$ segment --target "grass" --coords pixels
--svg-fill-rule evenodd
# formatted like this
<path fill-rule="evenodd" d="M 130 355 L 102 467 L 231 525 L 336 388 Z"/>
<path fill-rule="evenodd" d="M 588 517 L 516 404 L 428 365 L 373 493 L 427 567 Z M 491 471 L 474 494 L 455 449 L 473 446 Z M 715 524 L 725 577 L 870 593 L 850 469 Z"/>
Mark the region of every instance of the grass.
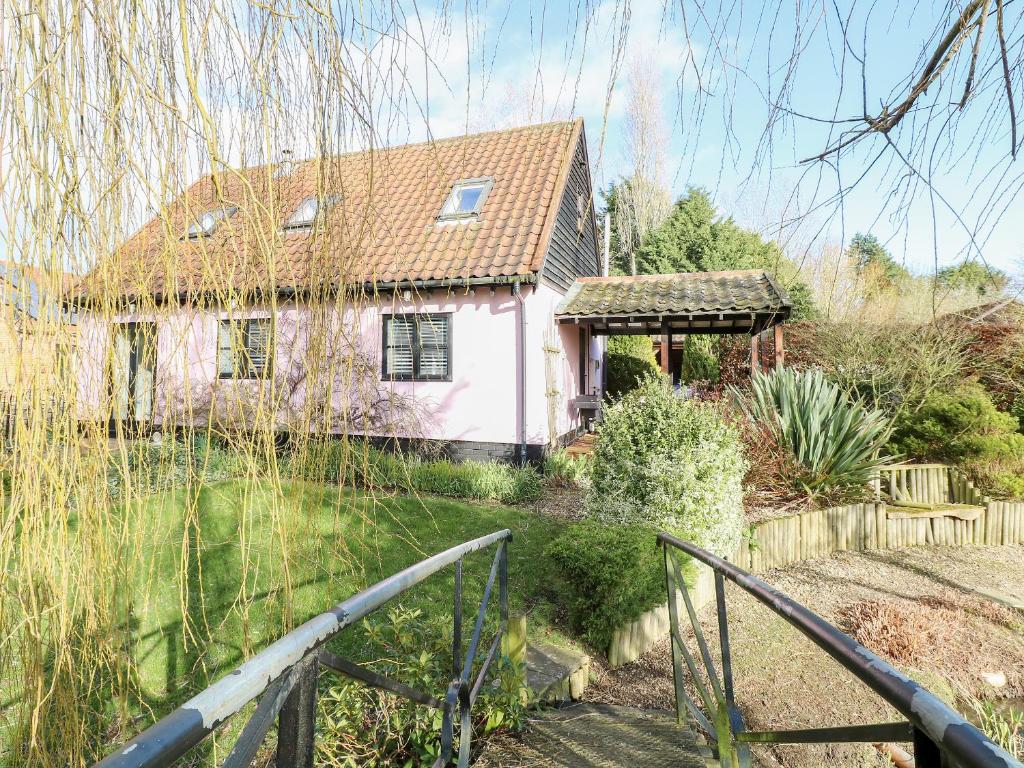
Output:
<path fill-rule="evenodd" d="M 298 482 L 277 485 L 253 478 L 222 481 L 204 486 L 191 497 L 182 489 L 149 496 L 120 511 L 136 519 L 137 568 L 120 596 L 126 612 L 120 631 L 128 629 L 123 646 L 131 658 L 126 666 L 136 678 L 137 701 L 129 708 L 145 715 L 136 729 L 159 717 L 295 626 L 383 578 L 430 555 L 469 539 L 509 527 L 515 536 L 509 550 L 510 601 L 512 612 L 529 612 L 531 636 L 550 633 L 551 606 L 545 601 L 543 548 L 565 523 L 508 507 L 475 505 L 431 497 L 373 497 L 361 492 Z M 405 608 L 420 608 L 429 619 L 452 620 L 453 569 L 446 569 L 396 600 Z M 464 620 L 471 628 L 495 550 L 491 549 L 467 557 L 464 564 Z M 336 650 L 359 660 L 363 637 L 362 626 L 345 630 L 333 643 Z M 490 612 L 496 616 L 497 591 Z"/>

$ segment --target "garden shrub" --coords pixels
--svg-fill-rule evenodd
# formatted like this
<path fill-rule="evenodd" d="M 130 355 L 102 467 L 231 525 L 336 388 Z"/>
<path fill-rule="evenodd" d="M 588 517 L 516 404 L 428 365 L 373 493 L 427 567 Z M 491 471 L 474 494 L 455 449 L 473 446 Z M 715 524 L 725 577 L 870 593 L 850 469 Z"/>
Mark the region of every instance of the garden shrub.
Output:
<path fill-rule="evenodd" d="M 650 337 L 638 335 L 609 336 L 607 350 L 607 370 L 606 393 L 609 398 L 616 400 L 637 387 L 640 382 L 658 375 L 659 370 Z"/>
<path fill-rule="evenodd" d="M 719 350 L 720 337 L 707 335 L 686 335 L 684 339 L 684 350 L 681 377 L 684 382 L 717 382 L 720 377 Z"/>
<path fill-rule="evenodd" d="M 563 449 L 558 449 L 548 454 L 545 459 L 543 471 L 546 478 L 557 485 L 565 487 L 579 487 L 585 482 L 587 474 L 587 459 L 586 455 L 573 456 Z"/>
<path fill-rule="evenodd" d="M 493 500 L 508 504 L 517 504 L 533 500 L 540 495 L 542 488 L 539 474 L 531 467 L 519 467 L 495 461 L 485 462 L 468 461 L 459 463 L 448 460 L 426 461 L 407 459 L 411 486 L 410 490 L 432 494 L 472 499 Z"/>
<path fill-rule="evenodd" d="M 653 378 L 606 409 L 603 422 L 598 428 L 595 449 L 590 461 L 590 486 L 584 500 L 588 516 L 606 523 L 641 524 L 664 529 L 721 555 L 732 555 L 743 529 L 742 482 L 746 467 L 737 430 L 726 421 L 716 405 L 679 398 L 666 378 Z"/>
<path fill-rule="evenodd" d="M 953 462 L 1003 460 L 1024 460 L 1024 436 L 1018 432 L 1019 422 L 1013 415 L 997 410 L 988 394 L 978 384 L 971 384 L 950 392 L 934 392 L 929 395 L 918 412 L 901 418 L 897 424 L 892 437 L 892 447 L 907 455 L 918 458 Z"/>
<path fill-rule="evenodd" d="M 613 629 L 666 600 L 666 590 L 661 551 L 656 545 L 656 529 L 639 525 L 610 526 L 594 520 L 585 520 L 569 526 L 547 546 L 545 554 L 555 566 L 567 600 L 570 620 L 575 630 L 579 632 L 596 648 L 606 649 Z"/>
<path fill-rule="evenodd" d="M 339 439 L 325 438 L 312 438 L 303 444 L 294 446 L 288 457 L 287 468 L 294 477 L 313 482 L 337 484 L 350 472 L 350 465 L 365 460 L 365 453 L 359 450 L 360 444 Z"/>
<path fill-rule="evenodd" d="M 322 682 L 332 681 L 319 692 L 315 764 L 322 766 L 411 766 L 432 764 L 438 757 L 442 713 L 383 690 L 343 678 L 323 675 Z M 420 610 L 409 610 L 398 606 L 389 610 L 385 616 L 364 621 L 367 640 L 364 655 L 375 660 L 364 666 L 378 673 L 442 698 L 451 680 L 452 633 L 450 620 L 427 621 Z M 489 677 L 491 683 L 482 687 L 473 708 L 473 742 L 479 746 L 478 739 L 498 729 L 517 729 L 526 711 L 521 692 L 522 669 L 518 669 L 505 657 L 498 656 L 493 663 Z M 487 652 L 487 644 L 482 642 L 477 664 L 481 663 Z"/>
<path fill-rule="evenodd" d="M 891 461 L 891 457 L 880 455 L 891 434 L 891 422 L 880 412 L 852 401 L 819 371 L 799 371 L 784 367 L 767 374 L 758 373 L 753 377 L 749 396 L 736 393 L 750 419 L 770 430 L 778 442 L 788 450 L 802 471 L 797 480 L 812 495 L 864 486 L 874 475 L 878 467 Z"/>
<path fill-rule="evenodd" d="M 446 459 L 428 461 L 414 455 L 387 452 L 362 444 L 346 464 L 346 484 L 369 489 L 397 490 L 407 493 L 421 493 L 459 498 L 496 501 L 507 504 L 520 504 L 536 499 L 542 491 L 541 476 L 532 466 L 521 467 L 495 461 L 485 462 L 456 462 Z"/>
<path fill-rule="evenodd" d="M 269 471 L 268 461 L 256 451 L 230 445 L 227 441 L 200 431 L 182 433 L 176 436 L 160 435 L 155 438 L 133 442 L 124 452 L 108 454 L 107 485 L 112 498 L 119 498 L 126 484 L 144 495 L 186 485 L 199 485 L 247 475 L 266 475 Z"/>
<path fill-rule="evenodd" d="M 999 411 L 986 391 L 979 384 L 970 384 L 951 392 L 936 392 L 929 396 L 920 410 L 901 419 L 894 432 L 892 442 L 894 447 L 915 458 L 947 462 L 959 465 L 973 477 L 984 491 L 998 497 L 1024 498 L 1024 435 L 1019 431 L 1020 423 L 1015 415 Z"/>
<path fill-rule="evenodd" d="M 786 329 L 788 367 L 822 370 L 825 376 L 853 399 L 862 402 L 867 408 L 878 410 L 893 418 L 917 411 L 932 392 L 954 389 L 962 382 L 967 361 L 967 337 L 961 329 L 950 326 L 832 322 Z"/>

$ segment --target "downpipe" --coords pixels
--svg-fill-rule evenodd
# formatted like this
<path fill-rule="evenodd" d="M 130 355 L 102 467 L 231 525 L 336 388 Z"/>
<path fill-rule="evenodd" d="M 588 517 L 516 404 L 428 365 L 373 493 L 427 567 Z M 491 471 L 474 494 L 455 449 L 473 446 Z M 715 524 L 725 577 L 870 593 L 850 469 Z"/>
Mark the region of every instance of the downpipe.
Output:
<path fill-rule="evenodd" d="M 520 407 L 518 428 L 519 442 L 519 462 L 521 466 L 525 466 L 527 459 L 526 428 L 526 353 L 525 332 L 526 328 L 525 317 L 525 305 L 521 290 L 521 284 L 518 280 L 512 284 L 512 293 L 518 303 L 518 378 Z"/>

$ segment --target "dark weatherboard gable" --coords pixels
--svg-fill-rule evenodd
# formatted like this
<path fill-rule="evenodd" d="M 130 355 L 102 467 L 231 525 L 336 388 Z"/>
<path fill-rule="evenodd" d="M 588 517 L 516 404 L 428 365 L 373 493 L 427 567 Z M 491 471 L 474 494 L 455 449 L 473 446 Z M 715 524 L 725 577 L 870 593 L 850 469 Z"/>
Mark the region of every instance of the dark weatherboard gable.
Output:
<path fill-rule="evenodd" d="M 568 290 L 577 277 L 601 275 L 601 270 L 597 242 L 597 230 L 585 135 L 581 127 L 570 163 L 556 218 L 553 224 L 550 240 L 541 271 L 541 279 L 563 292 Z M 582 206 L 582 232 L 579 226 Z"/>

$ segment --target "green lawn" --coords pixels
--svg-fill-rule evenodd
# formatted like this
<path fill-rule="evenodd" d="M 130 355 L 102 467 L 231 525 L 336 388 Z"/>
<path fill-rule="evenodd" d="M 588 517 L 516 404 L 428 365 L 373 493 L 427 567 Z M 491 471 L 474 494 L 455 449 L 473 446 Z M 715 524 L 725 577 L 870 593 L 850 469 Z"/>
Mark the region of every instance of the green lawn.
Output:
<path fill-rule="evenodd" d="M 400 569 L 460 542 L 508 527 L 514 534 L 509 553 L 511 610 L 530 613 L 530 636 L 544 634 L 563 641 L 549 626 L 553 608 L 546 600 L 547 571 L 542 558 L 543 548 L 564 523 L 515 508 L 464 503 L 432 497 L 371 498 L 354 491 L 294 483 L 275 489 L 268 481 L 231 480 L 204 487 L 192 505 L 182 490 L 148 498 L 133 510 L 140 522 L 138 575 L 130 591 L 132 648 L 142 699 L 160 715 L 296 625 Z M 399 604 L 451 622 L 453 577 L 449 568 L 396 600 Z M 493 556 L 493 549 L 472 555 L 465 562 L 464 581 L 467 636 Z M 336 649 L 359 657 L 362 631 L 348 629 L 333 643 Z"/>

